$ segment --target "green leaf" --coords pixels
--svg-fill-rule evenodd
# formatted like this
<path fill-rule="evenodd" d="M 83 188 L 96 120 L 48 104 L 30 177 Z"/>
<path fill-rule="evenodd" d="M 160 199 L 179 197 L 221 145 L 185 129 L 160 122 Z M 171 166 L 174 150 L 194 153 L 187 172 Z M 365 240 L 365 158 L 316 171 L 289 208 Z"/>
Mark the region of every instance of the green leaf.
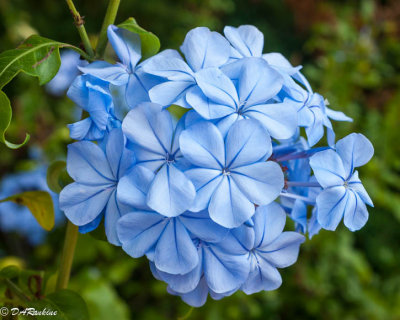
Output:
<path fill-rule="evenodd" d="M 38 311 L 41 311 L 45 309 L 49 311 L 53 311 L 57 313 L 56 315 L 37 315 L 36 317 L 38 320 L 43 319 L 45 320 L 50 318 L 56 320 L 89 320 L 89 314 L 87 306 L 85 302 L 81 296 L 75 292 L 70 290 L 63 289 L 53 293 L 49 295 L 44 299 L 30 302 L 28 306 L 33 307 Z"/>
<path fill-rule="evenodd" d="M 52 199 L 49 193 L 45 191 L 28 191 L 0 200 L 0 204 L 2 202 L 11 201 L 18 204 L 26 206 L 31 212 L 38 222 L 45 230 L 50 231 L 54 226 L 54 211 Z"/>
<path fill-rule="evenodd" d="M 8 98 L 4 92 L 0 90 L 0 142 L 4 143 L 6 146 L 12 149 L 16 149 L 22 146 L 28 142 L 30 138 L 29 134 L 26 134 L 25 140 L 20 144 L 15 144 L 10 142 L 6 140 L 5 135 L 6 132 L 10 124 L 12 116 L 12 111 L 9 99 Z"/>
<path fill-rule="evenodd" d="M 19 269 L 18 267 L 14 265 L 11 265 L 4 268 L 0 271 L 0 278 L 7 279 L 14 278 L 18 276 L 19 274 Z"/>
<path fill-rule="evenodd" d="M 27 74 L 38 78 L 40 86 L 51 80 L 57 73 L 61 62 L 59 49 L 63 47 L 68 47 L 76 51 L 86 58 L 88 58 L 87 54 L 78 48 L 71 45 L 52 40 L 36 35 L 32 35 L 19 46 L 15 49 L 5 51 L 0 54 L 0 90 L 15 77 L 18 73 L 23 72 Z M 29 139 L 28 133 L 23 143 L 19 144 L 10 143 L 5 138 L 5 133 L 9 126 L 12 116 L 12 111 L 9 100 L 4 92 L 0 91 L 0 142 L 4 143 L 10 148 L 15 149 L 24 145 Z"/>
<path fill-rule="evenodd" d="M 54 161 L 49 167 L 47 171 L 47 182 L 48 186 L 52 191 L 56 193 L 60 193 L 63 188 L 68 184 L 72 182 L 72 180 L 69 176 L 66 170 L 66 162 L 64 161 Z"/>
<path fill-rule="evenodd" d="M 148 58 L 154 55 L 159 51 L 160 47 L 160 42 L 157 36 L 139 26 L 134 18 L 131 17 L 122 23 L 117 26 L 123 28 L 139 35 L 141 40 L 141 52 L 143 60 Z"/>

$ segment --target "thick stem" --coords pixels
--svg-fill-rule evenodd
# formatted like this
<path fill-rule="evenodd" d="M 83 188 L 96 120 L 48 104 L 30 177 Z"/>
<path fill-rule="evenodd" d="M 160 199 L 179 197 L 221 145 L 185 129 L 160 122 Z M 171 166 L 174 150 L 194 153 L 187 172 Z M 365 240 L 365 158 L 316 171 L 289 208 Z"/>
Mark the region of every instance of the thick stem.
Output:
<path fill-rule="evenodd" d="M 56 286 L 57 290 L 63 289 L 67 288 L 70 276 L 71 269 L 76 245 L 78 236 L 78 226 L 73 225 L 70 221 L 68 221 L 64 243 L 64 246 L 60 263 L 59 273 Z"/>
<path fill-rule="evenodd" d="M 85 49 L 91 58 L 92 57 L 94 56 L 94 52 L 92 47 L 84 25 L 84 20 L 80 15 L 75 6 L 72 0 L 66 0 L 68 6 L 74 19 L 75 23 L 77 29 Z"/>
<path fill-rule="evenodd" d="M 100 33 L 96 47 L 96 54 L 97 58 L 102 58 L 104 54 L 108 40 L 107 35 L 107 30 L 108 26 L 114 23 L 116 17 L 120 2 L 120 0 L 109 0 L 109 4 L 108 5 L 106 14 L 101 28 Z"/>

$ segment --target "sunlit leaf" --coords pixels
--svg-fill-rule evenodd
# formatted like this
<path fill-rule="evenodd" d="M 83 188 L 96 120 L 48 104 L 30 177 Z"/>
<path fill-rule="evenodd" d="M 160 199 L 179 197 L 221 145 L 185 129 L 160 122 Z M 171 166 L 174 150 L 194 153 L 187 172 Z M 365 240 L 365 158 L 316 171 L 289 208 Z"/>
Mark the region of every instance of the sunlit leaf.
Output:
<path fill-rule="evenodd" d="M 26 206 L 31 212 L 38 222 L 45 230 L 50 231 L 54 226 L 55 219 L 54 214 L 54 209 L 52 199 L 49 193 L 45 191 L 27 191 L 22 193 L 8 197 L 0 201 L 1 202 L 11 201 L 18 204 Z"/>
<path fill-rule="evenodd" d="M 157 36 L 139 26 L 134 18 L 131 17 L 119 25 L 118 27 L 126 29 L 130 31 L 139 35 L 141 40 L 142 59 L 146 59 L 154 55 L 159 51 L 160 47 L 160 42 Z"/>
<path fill-rule="evenodd" d="M 81 50 L 73 46 L 36 35 L 32 35 L 19 46 L 17 48 L 5 51 L 0 54 L 0 90 L 16 76 L 18 73 L 23 72 L 27 74 L 38 78 L 40 86 L 47 83 L 56 75 L 61 63 L 59 48 L 68 47 L 78 52 L 87 58 L 87 55 Z M 27 133 L 25 140 L 20 144 L 9 143 L 5 138 L 5 133 L 9 126 L 12 116 L 12 111 L 9 100 L 4 93 L 0 91 L 0 142 L 4 143 L 10 148 L 16 149 L 24 145 L 30 139 Z"/>

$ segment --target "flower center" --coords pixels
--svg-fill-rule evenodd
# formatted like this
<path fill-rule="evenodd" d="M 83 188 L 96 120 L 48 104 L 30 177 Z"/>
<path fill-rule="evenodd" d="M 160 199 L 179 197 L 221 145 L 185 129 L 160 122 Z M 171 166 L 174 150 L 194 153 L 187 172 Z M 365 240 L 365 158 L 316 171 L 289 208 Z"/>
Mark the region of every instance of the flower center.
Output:
<path fill-rule="evenodd" d="M 227 176 L 229 176 L 231 173 L 228 168 L 224 168 L 223 170 L 222 168 L 222 175 Z"/>
<path fill-rule="evenodd" d="M 247 102 L 248 101 L 241 101 L 238 106 L 237 109 L 237 113 L 240 115 L 242 115 L 244 112 L 245 111 L 244 108 Z"/>
<path fill-rule="evenodd" d="M 168 165 L 169 165 L 175 162 L 175 160 L 174 156 L 168 153 L 166 153 L 165 160 L 167 164 Z"/>

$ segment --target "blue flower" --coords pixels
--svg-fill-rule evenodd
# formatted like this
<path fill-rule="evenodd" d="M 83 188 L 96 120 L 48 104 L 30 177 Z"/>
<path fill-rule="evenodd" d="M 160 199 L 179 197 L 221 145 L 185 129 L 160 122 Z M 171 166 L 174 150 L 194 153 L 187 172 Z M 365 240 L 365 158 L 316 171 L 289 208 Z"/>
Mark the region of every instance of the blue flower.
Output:
<path fill-rule="evenodd" d="M 184 118 L 175 126 L 172 118 L 168 110 L 162 110 L 161 105 L 150 103 L 142 103 L 129 112 L 123 121 L 122 128 L 136 155 L 138 164 L 146 167 L 155 172 L 155 176 L 148 191 L 146 201 L 147 205 L 154 210 L 168 217 L 176 216 L 184 212 L 191 206 L 195 196 L 195 189 L 192 183 L 181 170 L 185 163 L 180 150 L 179 140 L 180 134 L 184 126 Z"/>
<path fill-rule="evenodd" d="M 239 240 L 230 233 L 222 232 L 223 237 L 219 242 L 215 242 L 218 238 L 212 239 L 208 235 L 209 241 L 194 239 L 196 245 L 198 257 L 198 263 L 192 271 L 186 274 L 180 275 L 169 274 L 161 271 L 152 262 L 150 264 L 153 275 L 157 278 L 168 283 L 168 292 L 175 295 L 180 295 L 184 301 L 193 306 L 199 307 L 205 303 L 208 293 L 215 299 L 219 299 L 232 294 L 239 289 L 241 285 L 245 282 L 249 274 L 250 266 L 248 259 L 248 253 Z M 209 234 L 212 234 L 214 230 L 210 229 Z"/>
<path fill-rule="evenodd" d="M 107 137 L 106 145 L 104 151 L 100 146 L 88 141 L 81 141 L 68 145 L 67 170 L 69 174 L 75 182 L 66 186 L 60 193 L 60 207 L 65 213 L 68 219 L 74 224 L 80 226 L 80 231 L 83 233 L 91 231 L 98 227 L 104 215 L 105 219 L 105 229 L 108 240 L 111 244 L 119 245 L 119 241 L 116 233 L 116 223 L 120 216 L 127 212 L 129 209 L 118 201 L 117 196 L 117 187 L 119 179 L 134 165 L 135 161 L 134 154 L 129 150 L 125 148 L 125 139 L 121 129 L 113 129 Z"/>
<path fill-rule="evenodd" d="M 320 94 L 311 92 L 309 91 L 301 90 L 304 98 L 300 100 L 298 109 L 299 121 L 299 126 L 305 127 L 306 132 L 309 144 L 311 146 L 315 145 L 324 135 L 324 129 L 326 127 L 328 144 L 334 146 L 335 136 L 330 118 L 337 121 L 352 121 L 352 119 L 346 116 L 344 113 L 332 110 L 326 106 L 327 102 Z"/>
<path fill-rule="evenodd" d="M 277 71 L 273 70 L 263 59 L 249 58 L 244 60 L 239 64 L 235 64 L 237 68 L 230 68 L 228 72 L 232 79 L 231 79 L 220 70 L 216 68 L 210 68 L 199 71 L 195 76 L 198 86 L 189 92 L 186 96 L 187 101 L 204 119 L 219 119 L 217 124 L 221 131 L 226 132 L 235 121 L 245 118 L 252 118 L 258 120 L 269 132 L 272 137 L 280 139 L 287 139 L 295 134 L 297 126 L 297 116 L 296 111 L 290 104 L 285 102 L 279 103 L 275 99 L 282 87 L 283 79 Z"/>
<path fill-rule="evenodd" d="M 357 230 L 364 226 L 368 218 L 368 212 L 365 204 L 373 206 L 372 201 L 367 193 L 358 177 L 358 172 L 354 169 L 367 163 L 372 157 L 374 150 L 372 145 L 366 137 L 361 134 L 353 133 L 338 141 L 336 145 L 336 151 L 332 150 L 326 150 L 318 153 L 311 157 L 310 164 L 314 172 L 316 178 L 324 190 L 318 196 L 316 200 L 317 206 L 317 217 L 319 224 L 325 229 L 334 231 L 344 216 L 344 224 L 352 231 Z"/>
<path fill-rule="evenodd" d="M 243 227 L 235 231 L 239 237 L 243 237 L 243 233 L 248 233 L 249 231 L 240 230 L 245 228 L 250 230 L 250 235 L 244 235 L 250 240 L 240 242 L 247 248 L 250 265 L 250 272 L 246 281 L 241 288 L 246 294 L 250 294 L 264 290 L 273 290 L 278 288 L 281 284 L 282 280 L 277 268 L 285 268 L 295 263 L 299 252 L 300 244 L 304 242 L 305 237 L 295 232 L 283 232 L 286 220 L 286 215 L 283 209 L 276 203 L 274 202 L 266 206 L 258 207 L 255 214 L 252 219 L 254 224 L 254 228 Z"/>
<path fill-rule="evenodd" d="M 109 92 L 107 83 L 99 79 L 89 75 L 82 75 L 77 77 L 71 86 L 68 91 L 68 97 L 89 114 L 89 117 L 72 124 L 68 125 L 70 132 L 70 138 L 77 140 L 98 140 L 103 139 L 107 132 L 113 129 L 121 126 L 121 121 L 115 116 L 113 100 Z"/>
<path fill-rule="evenodd" d="M 152 81 L 146 78 L 141 69 L 141 65 L 137 65 L 141 58 L 141 41 L 139 35 L 122 28 L 111 25 L 107 29 L 108 39 L 120 61 L 114 65 L 104 61 L 96 61 L 85 67 L 79 67 L 83 73 L 92 75 L 110 84 L 124 88 L 123 92 L 128 105 L 131 109 L 138 104 L 145 101 L 149 101 L 148 90 Z"/>
<path fill-rule="evenodd" d="M 57 74 L 51 81 L 46 84 L 46 91 L 55 96 L 63 96 L 67 90 L 74 80 L 80 73 L 78 67 L 82 67 L 87 64 L 87 60 L 81 60 L 80 55 L 76 52 L 72 50 L 63 50 L 60 55 L 61 59 L 61 64 Z"/>
<path fill-rule="evenodd" d="M 229 130 L 225 139 L 216 126 L 209 122 L 198 122 L 186 129 L 181 135 L 180 140 L 181 150 L 187 160 L 196 166 L 184 172 L 191 179 L 197 190 L 197 195 L 194 203 L 190 210 L 199 211 L 208 208 L 211 219 L 223 226 L 229 228 L 238 227 L 252 216 L 255 210 L 254 204 L 262 205 L 271 203 L 280 193 L 284 184 L 283 174 L 278 164 L 270 161 L 264 162 L 271 154 L 272 150 L 271 141 L 267 132 L 257 121 L 250 119 L 243 119 L 235 123 Z"/>
<path fill-rule="evenodd" d="M 240 289 L 249 294 L 263 290 L 273 290 L 279 287 L 282 281 L 279 273 L 276 268 L 283 268 L 291 265 L 297 260 L 300 244 L 304 242 L 304 236 L 294 232 L 282 232 L 285 225 L 286 214 L 275 202 L 267 206 L 259 207 L 253 218 L 254 228 L 243 226 L 233 230 L 218 242 L 208 242 L 196 239 L 199 261 L 195 269 L 188 273 L 183 275 L 168 274 L 159 270 L 154 263 L 150 263 L 151 269 L 155 277 L 168 283 L 168 292 L 181 296 L 184 301 L 193 306 L 199 307 L 205 303 L 208 295 L 217 300 L 230 295 Z"/>
<path fill-rule="evenodd" d="M 223 36 L 216 32 L 211 32 L 208 28 L 200 27 L 189 31 L 180 49 L 184 55 L 187 62 L 184 61 L 178 52 L 169 50 L 167 53 L 163 52 L 149 59 L 143 67 L 144 72 L 157 76 L 162 77 L 165 81 L 150 89 L 149 94 L 151 100 L 166 107 L 172 104 L 176 104 L 186 108 L 190 108 L 185 99 L 187 93 L 196 88 L 196 81 L 195 74 L 199 71 L 211 67 L 219 67 L 223 65 L 228 61 L 230 54 L 230 46 L 227 40 Z"/>
<path fill-rule="evenodd" d="M 174 275 L 183 275 L 188 273 L 195 269 L 199 263 L 199 259 L 196 246 L 191 237 L 200 237 L 212 241 L 220 240 L 227 234 L 227 230 L 217 225 L 208 217 L 207 212 L 191 213 L 193 212 L 186 212 L 177 217 L 169 218 L 153 211 L 135 211 L 125 215 L 119 219 L 117 227 L 119 239 L 121 240 L 123 250 L 133 257 L 137 258 L 146 255 L 155 265 L 159 271 Z"/>
<path fill-rule="evenodd" d="M 41 227 L 27 207 L 10 202 L 0 203 L 0 230 L 10 232 L 14 231 L 21 234 L 26 237 L 31 244 L 36 245 L 42 243 L 46 235 L 46 231 Z M 5 176 L 1 182 L 0 195 L 0 200 L 10 196 L 27 191 L 36 191 L 40 190 L 49 192 L 53 200 L 55 216 L 55 224 L 58 225 L 65 219 L 58 207 L 58 195 L 50 191 L 47 186 L 46 177 L 46 169 L 42 167 L 31 171 L 23 172 Z"/>

